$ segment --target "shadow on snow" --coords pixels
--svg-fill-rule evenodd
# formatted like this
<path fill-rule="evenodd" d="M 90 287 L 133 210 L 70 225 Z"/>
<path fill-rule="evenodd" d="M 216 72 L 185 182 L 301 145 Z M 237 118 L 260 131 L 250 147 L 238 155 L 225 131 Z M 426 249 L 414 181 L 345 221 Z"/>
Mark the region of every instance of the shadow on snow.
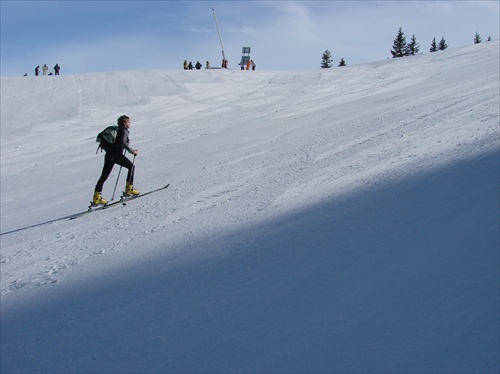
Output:
<path fill-rule="evenodd" d="M 217 248 L 227 254 L 165 271 L 170 254 L 128 269 L 122 269 L 113 281 L 85 283 L 54 296 L 41 305 L 32 305 L 28 308 L 3 312 L 1 330 L 2 372 L 370 372 L 499 372 L 499 155 L 497 151 L 397 182 L 375 186 L 341 200 L 328 200 L 308 209 L 229 235 L 193 243 L 187 250 Z"/>

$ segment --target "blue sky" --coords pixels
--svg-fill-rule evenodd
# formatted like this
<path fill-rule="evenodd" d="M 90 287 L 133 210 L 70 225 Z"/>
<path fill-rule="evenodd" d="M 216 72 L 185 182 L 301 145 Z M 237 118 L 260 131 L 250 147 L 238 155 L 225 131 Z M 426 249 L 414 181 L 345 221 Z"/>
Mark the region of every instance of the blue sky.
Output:
<path fill-rule="evenodd" d="M 1 10 L 1 76 L 33 75 L 35 66 L 46 63 L 50 69 L 57 63 L 61 66 L 61 74 L 74 74 L 105 71 L 182 69 L 183 60 L 205 63 L 208 59 L 213 66 L 220 66 L 222 55 L 212 10 L 215 9 L 229 68 L 238 69 L 242 46 L 252 47 L 251 57 L 255 60 L 258 70 L 312 70 L 319 69 L 323 52 L 328 49 L 332 54 L 334 66 L 343 58 L 350 65 L 386 59 L 391 56 L 390 51 L 399 28 L 403 29 L 408 42 L 414 33 L 422 51 L 427 54 L 433 38 L 439 41 L 443 36 L 450 48 L 472 44 L 476 30 L 485 42 L 489 35 L 494 39 L 499 39 L 499 1 L 238 1 L 19 1 L 0 0 Z"/>

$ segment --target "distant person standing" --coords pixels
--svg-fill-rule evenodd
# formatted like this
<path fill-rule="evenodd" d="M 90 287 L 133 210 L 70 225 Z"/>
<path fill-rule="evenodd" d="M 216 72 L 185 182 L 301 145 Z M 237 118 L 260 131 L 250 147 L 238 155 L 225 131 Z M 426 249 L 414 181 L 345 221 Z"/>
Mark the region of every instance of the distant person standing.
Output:
<path fill-rule="evenodd" d="M 48 67 L 45 63 L 42 68 L 42 71 L 44 76 L 46 75 L 48 70 Z"/>
<path fill-rule="evenodd" d="M 198 60 L 195 66 L 196 70 L 200 70 L 202 66 L 202 65 Z"/>
<path fill-rule="evenodd" d="M 40 68 L 38 65 L 35 69 L 35 76 L 38 76 L 39 74 Z"/>
<path fill-rule="evenodd" d="M 186 59 L 183 64 L 183 68 L 184 70 L 188 70 L 188 64 Z"/>
<path fill-rule="evenodd" d="M 251 62 L 252 70 L 255 70 L 256 69 L 256 65 L 254 61 L 252 59 Z"/>
<path fill-rule="evenodd" d="M 206 61 L 206 64 L 205 69 L 210 69 L 211 67 L 209 61 Z"/>
<path fill-rule="evenodd" d="M 60 67 L 56 62 L 56 66 L 55 64 L 54 69 L 55 75 L 59 75 Z"/>
<path fill-rule="evenodd" d="M 190 60 L 188 67 L 189 70 L 192 70 L 193 68 L 192 62 Z"/>

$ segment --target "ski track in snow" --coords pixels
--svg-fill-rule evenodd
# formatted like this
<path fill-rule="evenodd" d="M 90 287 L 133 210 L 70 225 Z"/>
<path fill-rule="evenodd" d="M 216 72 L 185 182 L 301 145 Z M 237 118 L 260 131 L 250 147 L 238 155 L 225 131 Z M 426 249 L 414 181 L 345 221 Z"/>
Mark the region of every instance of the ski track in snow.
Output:
<path fill-rule="evenodd" d="M 372 299 L 369 292 L 391 299 L 369 283 L 390 290 L 390 284 L 418 279 L 425 272 L 424 284 L 451 284 L 450 279 L 462 279 L 457 263 L 451 263 L 449 273 L 441 268 L 446 257 L 459 262 L 451 248 L 441 248 L 441 242 L 461 246 L 459 238 L 472 241 L 479 251 L 492 258 L 474 259 L 466 248 L 460 249 L 465 261 L 480 263 L 470 276 L 498 281 L 498 183 L 498 164 L 499 134 L 499 42 L 495 41 L 453 50 L 336 69 L 299 72 L 217 70 L 196 72 L 158 71 L 102 73 L 68 76 L 28 78 L 2 77 L 1 146 L 1 293 L 3 326 L 17 313 L 71 290 L 131 272 L 139 281 L 131 295 L 142 295 L 147 301 L 159 292 L 153 276 L 142 284 L 137 269 L 145 274 L 178 274 L 185 268 L 204 269 L 190 282 L 181 275 L 177 281 L 162 275 L 161 279 L 173 282 L 171 287 L 221 306 L 191 318 L 205 347 L 192 354 L 199 360 L 191 364 L 182 350 L 195 348 L 188 340 L 180 342 L 177 350 L 160 335 L 156 338 L 171 349 L 170 366 L 163 366 L 144 350 L 145 360 L 122 359 L 82 357 L 81 366 L 74 366 L 47 347 L 35 352 L 33 337 L 18 340 L 18 349 L 12 345 L 13 327 L 2 338 L 2 372 L 24 370 L 35 370 L 103 372 L 126 370 L 139 371 L 311 371 L 455 371 L 459 369 L 486 372 L 499 370 L 498 323 L 492 327 L 488 308 L 498 309 L 498 285 L 489 284 L 476 308 L 469 304 L 472 291 L 463 284 L 443 298 L 456 301 L 464 314 L 446 323 L 441 309 L 431 310 L 436 295 L 416 286 L 408 292 L 418 298 L 429 298 L 429 321 L 443 322 L 431 332 L 436 344 L 430 343 L 409 323 L 407 307 Z M 281 358 L 268 356 L 257 347 L 263 336 L 247 331 L 252 337 L 246 354 L 236 349 L 243 346 L 239 341 L 226 361 L 212 362 L 210 313 L 233 311 L 223 295 L 239 299 L 231 281 L 247 296 L 259 287 L 242 282 L 233 268 L 241 270 L 241 278 L 270 287 L 275 301 L 262 299 L 262 308 L 271 312 L 254 315 L 263 327 L 273 330 L 271 322 L 292 300 L 286 279 L 304 278 L 303 289 L 294 290 L 318 309 L 292 311 L 289 322 L 277 322 L 277 327 L 303 326 L 304 313 L 311 313 L 306 334 L 291 333 L 298 346 L 276 331 L 275 341 L 290 351 Z M 136 162 L 136 187 L 143 192 L 170 183 L 170 187 L 144 198 L 70 221 L 64 220 L 38 225 L 86 209 L 102 166 L 103 154 L 95 155 L 95 135 L 123 113 L 132 116 L 131 144 L 140 150 Z M 334 362 L 328 358 L 328 344 L 321 344 L 322 324 L 328 324 L 330 305 L 314 297 L 322 275 L 335 285 L 331 292 L 347 303 L 336 307 L 345 312 L 335 328 L 338 334 L 350 333 L 348 342 L 355 344 L 366 338 L 356 355 L 340 344 L 333 344 L 347 359 Z M 479 228 L 477 241 L 453 231 L 470 217 L 481 217 L 481 210 L 492 223 Z M 413 339 L 413 345 L 393 326 L 386 338 L 376 317 L 389 311 Z M 491 331 L 482 346 L 469 352 L 453 338 L 473 342 L 478 321 L 486 321 L 480 331 Z M 185 311 L 207 307 L 174 292 L 164 303 L 185 303 Z M 320 260 L 331 244 L 341 260 L 329 270 Z M 422 248 L 422 254 L 392 251 L 407 235 L 413 248 Z M 228 317 L 229 326 L 218 325 L 228 342 L 239 338 L 230 325 L 240 320 Z M 104 198 L 111 197 L 119 169 L 116 165 L 103 190 Z M 480 187 L 459 174 L 462 167 L 472 176 L 494 183 Z M 383 343 L 378 349 L 376 336 L 360 336 L 363 325 L 374 329 Z M 107 352 L 134 352 L 124 340 Z M 302 343 L 310 344 L 302 355 L 310 354 L 320 362 L 299 359 Z M 62 344 L 66 341 L 40 328 L 39 334 Z M 448 174 L 458 185 L 449 187 L 439 176 Z M 320 249 L 316 254 L 305 251 L 315 239 Z M 274 278 L 265 264 L 281 264 Z M 382 191 L 397 184 L 396 196 L 386 196 Z M 419 349 L 411 360 L 401 346 Z M 64 317 L 63 324 L 73 325 L 76 314 Z M 363 306 L 374 308 L 360 323 Z M 379 358 L 391 350 L 397 353 L 389 361 Z M 380 217 L 372 206 L 395 215 Z M 113 311 L 117 320 L 126 318 L 126 311 Z M 211 268 L 227 271 L 227 282 Z M 169 325 L 168 329 L 187 339 L 175 326 Z M 349 279 L 349 269 L 364 279 Z M 153 319 L 162 312 L 151 307 Z M 420 215 L 422 205 L 432 215 Z M 395 226 L 393 237 L 383 232 Z M 122 170 L 118 191 L 125 184 Z M 489 270 L 496 258 L 496 275 Z M 32 358 L 22 363 L 23 351 Z M 329 217 L 346 220 L 332 224 Z M 216 290 L 202 284 L 217 283 Z M 295 261 L 311 268 L 299 269 Z M 373 273 L 370 264 L 383 270 Z M 57 361 L 41 359 L 47 354 Z M 178 316 L 177 323 L 189 323 Z M 71 351 L 68 360 L 79 355 Z M 411 302 L 402 295 L 400 302 Z"/>

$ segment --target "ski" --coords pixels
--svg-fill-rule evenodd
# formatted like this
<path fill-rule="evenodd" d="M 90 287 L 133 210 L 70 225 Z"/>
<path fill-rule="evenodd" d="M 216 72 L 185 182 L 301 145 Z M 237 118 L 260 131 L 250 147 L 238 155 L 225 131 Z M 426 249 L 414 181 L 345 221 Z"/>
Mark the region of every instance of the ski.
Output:
<path fill-rule="evenodd" d="M 164 186 L 153 190 L 148 191 L 144 193 L 137 195 L 122 196 L 121 200 L 119 201 L 123 204 L 121 205 L 126 205 L 127 202 L 133 200 L 143 197 L 148 195 L 165 189 L 169 187 L 170 184 L 168 184 Z"/>
<path fill-rule="evenodd" d="M 89 205 L 88 210 L 83 212 L 77 213 L 66 218 L 70 220 L 76 219 L 88 214 L 101 210 L 105 210 L 110 208 L 114 206 L 118 206 L 120 203 L 124 207 L 129 201 L 134 200 L 165 189 L 171 185 L 169 184 L 165 185 L 165 186 L 152 190 L 146 192 L 138 195 L 133 195 L 123 196 L 118 200 L 107 204 L 94 207 L 92 205 Z"/>
<path fill-rule="evenodd" d="M 94 207 L 90 206 L 86 211 L 75 213 L 61 217 L 34 224 L 5 232 L 1 232 L 0 235 L 1 236 L 14 233 L 32 228 L 38 227 L 60 221 L 67 220 L 72 220 L 83 216 L 96 211 L 108 209 L 114 206 L 117 206 L 121 203 L 123 207 L 128 201 L 136 199 L 168 188 L 171 184 L 167 184 L 166 186 L 145 192 L 145 193 L 133 196 L 123 197 L 116 201 L 114 201 L 105 205 L 101 206 Z"/>

